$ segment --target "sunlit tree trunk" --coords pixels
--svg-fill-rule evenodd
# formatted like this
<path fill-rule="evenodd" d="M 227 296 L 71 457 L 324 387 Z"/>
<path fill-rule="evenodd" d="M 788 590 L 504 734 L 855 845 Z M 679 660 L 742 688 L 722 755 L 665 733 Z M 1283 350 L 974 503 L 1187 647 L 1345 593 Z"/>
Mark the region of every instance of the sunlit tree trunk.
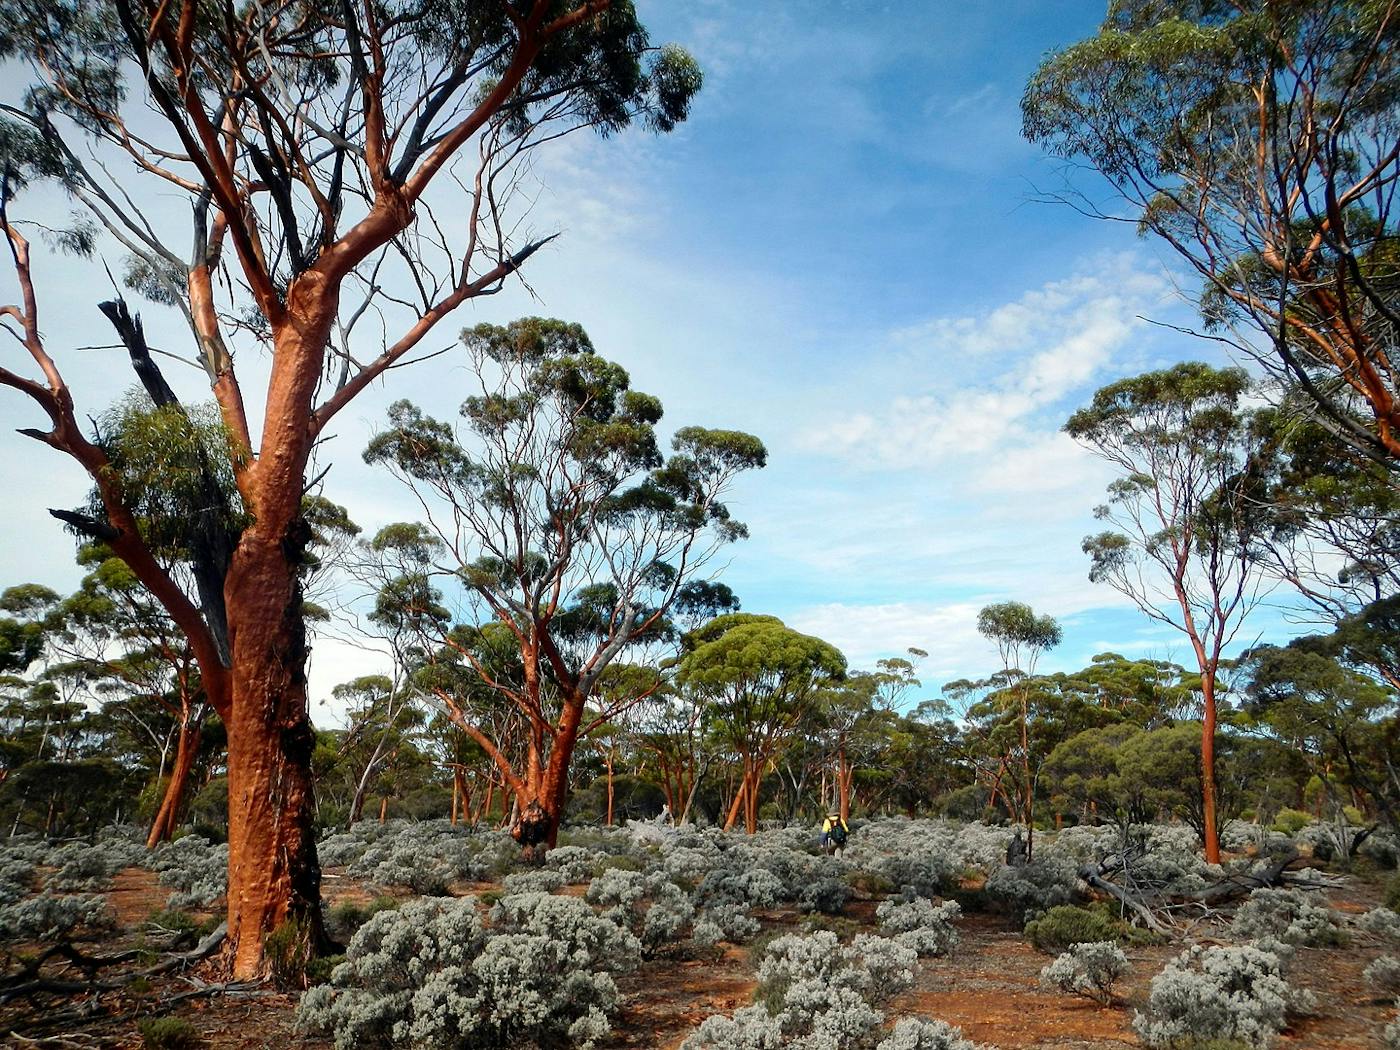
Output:
<path fill-rule="evenodd" d="M 179 821 L 188 782 L 199 748 L 200 727 L 187 714 L 178 732 L 175 755 L 160 807 L 152 823 L 147 840 L 147 848 L 153 848 L 160 842 L 170 840 Z"/>

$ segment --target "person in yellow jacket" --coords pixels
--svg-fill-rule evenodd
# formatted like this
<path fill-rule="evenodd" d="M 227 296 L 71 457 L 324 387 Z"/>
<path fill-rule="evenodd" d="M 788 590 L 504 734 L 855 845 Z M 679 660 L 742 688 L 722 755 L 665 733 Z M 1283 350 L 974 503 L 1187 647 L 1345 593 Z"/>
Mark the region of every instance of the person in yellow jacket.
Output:
<path fill-rule="evenodd" d="M 842 855 L 850 829 L 843 817 L 837 811 L 828 814 L 822 826 L 821 841 L 822 847 L 833 855 L 838 857 Z"/>

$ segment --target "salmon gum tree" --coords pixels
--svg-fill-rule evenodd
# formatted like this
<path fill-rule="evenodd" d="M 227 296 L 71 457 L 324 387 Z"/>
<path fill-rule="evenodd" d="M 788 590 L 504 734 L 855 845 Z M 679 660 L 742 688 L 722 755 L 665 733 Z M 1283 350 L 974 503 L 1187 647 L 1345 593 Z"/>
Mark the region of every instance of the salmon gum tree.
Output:
<path fill-rule="evenodd" d="M 300 569 L 312 531 L 302 511 L 309 463 L 331 420 L 368 385 L 405 361 L 442 320 L 471 298 L 496 291 L 544 242 L 513 243 L 512 192 L 520 162 L 535 147 L 581 127 L 614 133 L 635 121 L 664 132 L 684 119 L 701 74 L 684 50 L 652 47 L 631 3 L 620 0 L 285 0 L 269 3 L 228 0 L 18 0 L 0 9 L 0 56 L 32 73 L 27 90 L 11 92 L 0 125 L 0 223 L 11 260 L 11 304 L 0 308 L 25 364 L 0 364 L 0 383 L 32 401 L 47 422 L 24 433 L 77 461 L 94 478 L 100 498 L 97 514 L 63 514 L 70 526 L 109 545 L 191 641 L 206 694 L 228 729 L 229 831 L 228 951 L 233 973 L 243 979 L 263 972 L 263 938 L 289 920 L 314 944 L 322 941 L 318 866 L 312 831 L 311 728 L 307 713 L 305 628 Z M 228 531 L 202 538 L 179 571 L 150 549 L 133 506 L 135 495 L 111 464 L 101 436 L 86 433 L 58 352 L 47 344 L 41 322 L 43 264 L 32 255 L 15 194 L 38 179 L 57 180 L 87 216 L 53 241 L 81 253 L 119 245 L 129 288 L 181 312 L 217 404 L 239 508 Z M 146 343 L 139 319 L 119 301 L 104 307 L 147 394 L 158 407 L 182 405 Z M 268 378 L 255 389 L 239 379 L 239 349 L 264 351 Z M 368 316 L 376 321 L 373 335 L 356 326 Z"/>
<path fill-rule="evenodd" d="M 514 835 L 533 857 L 555 845 L 577 742 L 657 693 L 664 679 L 649 659 L 622 664 L 622 657 L 675 643 L 677 632 L 670 617 L 727 595 L 698 574 L 724 544 L 748 534 L 721 499 L 738 473 L 765 465 L 766 451 L 758 438 L 736 431 L 683 427 L 673 435 L 671 456 L 661 455 L 655 430 L 663 411 L 658 399 L 631 389 L 626 371 L 598 355 L 580 325 L 530 317 L 503 327 L 482 324 L 462 334 L 478 390 L 461 405 L 459 426 L 432 419 L 405 401 L 391 406 L 388 429 L 371 441 L 364 458 L 382 464 L 412 488 L 426 510 L 438 545 L 423 545 L 420 580 L 451 577 L 465 589 L 464 623 L 455 628 L 438 618 L 418 617 L 426 648 L 437 654 L 419 676 L 451 719 L 490 756 L 517 801 Z M 510 748 L 486 721 L 503 704 L 517 712 L 524 737 Z"/>

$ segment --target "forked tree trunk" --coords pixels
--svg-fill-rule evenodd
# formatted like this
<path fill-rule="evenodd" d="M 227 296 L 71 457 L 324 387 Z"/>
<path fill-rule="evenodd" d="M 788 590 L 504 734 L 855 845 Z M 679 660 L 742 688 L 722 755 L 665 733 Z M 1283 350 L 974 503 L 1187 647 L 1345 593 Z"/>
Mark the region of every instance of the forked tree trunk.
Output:
<path fill-rule="evenodd" d="M 313 831 L 314 810 L 311 761 L 315 737 L 308 717 L 305 674 L 306 648 L 301 593 L 294 564 L 304 546 L 305 524 L 298 519 L 289 528 L 287 538 L 268 541 L 257 524 L 245 534 L 236 555 L 226 590 L 231 658 L 231 701 L 227 713 L 229 811 L 228 947 L 234 979 L 253 979 L 263 973 L 263 939 L 287 920 L 297 922 L 315 952 L 326 946 L 320 908 L 320 873 Z"/>
<path fill-rule="evenodd" d="M 199 749 L 199 727 L 187 716 L 179 731 L 175 757 L 159 809 L 152 823 L 146 844 L 148 849 L 152 849 L 159 843 L 170 839 L 179 820 L 189 777 Z"/>

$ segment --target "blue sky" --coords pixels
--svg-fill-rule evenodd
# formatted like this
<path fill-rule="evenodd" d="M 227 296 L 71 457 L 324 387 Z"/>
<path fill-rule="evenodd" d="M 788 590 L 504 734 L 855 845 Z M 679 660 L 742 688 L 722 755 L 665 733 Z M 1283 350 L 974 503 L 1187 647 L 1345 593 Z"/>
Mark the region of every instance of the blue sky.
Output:
<path fill-rule="evenodd" d="M 707 74 L 691 119 L 670 136 L 569 137 L 534 165 L 539 195 L 528 226 L 563 235 L 530 264 L 528 284 L 460 312 L 453 327 L 539 312 L 582 322 L 599 348 L 666 404 L 668 426 L 696 423 L 751 430 L 769 444 L 770 467 L 741 482 L 731 502 L 753 537 L 729 550 L 725 578 L 751 611 L 771 612 L 840 646 L 858 667 L 913 645 L 928 650 L 927 685 L 995 670 L 996 652 L 975 633 L 977 608 L 1014 597 L 1062 620 L 1066 640 L 1041 668 L 1073 670 L 1104 649 L 1187 661 L 1186 644 L 1088 580 L 1079 546 L 1109 475 L 1057 431 L 1067 416 L 1105 382 L 1189 357 L 1217 361 L 1216 350 L 1143 321 L 1188 321 L 1165 257 L 1125 225 L 1094 222 L 1065 207 L 1033 202 L 1036 189 L 1059 186 L 1063 167 L 1020 139 L 1019 95 L 1044 52 L 1091 34 L 1104 12 L 1099 2 L 766 2 L 640 2 L 654 38 L 690 47 Z M 71 542 L 42 510 L 76 503 L 86 486 L 74 465 L 11 433 L 38 420 L 16 396 L 0 392 L 0 491 L 8 495 L 0 536 L 0 583 L 40 580 L 61 589 L 75 584 Z M 368 529 L 415 514 L 404 494 L 359 463 L 359 452 L 391 399 L 407 396 L 443 416 L 461 399 L 459 366 L 448 354 L 373 388 L 338 420 L 327 491 Z M 45 260 L 45 330 L 85 408 L 95 412 L 131 380 L 116 355 L 66 349 L 109 340 L 93 304 L 106 293 L 101 268 Z M 312 656 L 315 693 L 374 665 L 373 655 L 326 637 Z M 173 316 L 145 307 L 153 340 L 186 341 Z M 1276 610 L 1261 610 L 1246 637 L 1287 632 Z M 36 214 L 61 214 L 62 201 L 38 196 Z M 198 374 L 179 378 L 198 397 Z"/>

